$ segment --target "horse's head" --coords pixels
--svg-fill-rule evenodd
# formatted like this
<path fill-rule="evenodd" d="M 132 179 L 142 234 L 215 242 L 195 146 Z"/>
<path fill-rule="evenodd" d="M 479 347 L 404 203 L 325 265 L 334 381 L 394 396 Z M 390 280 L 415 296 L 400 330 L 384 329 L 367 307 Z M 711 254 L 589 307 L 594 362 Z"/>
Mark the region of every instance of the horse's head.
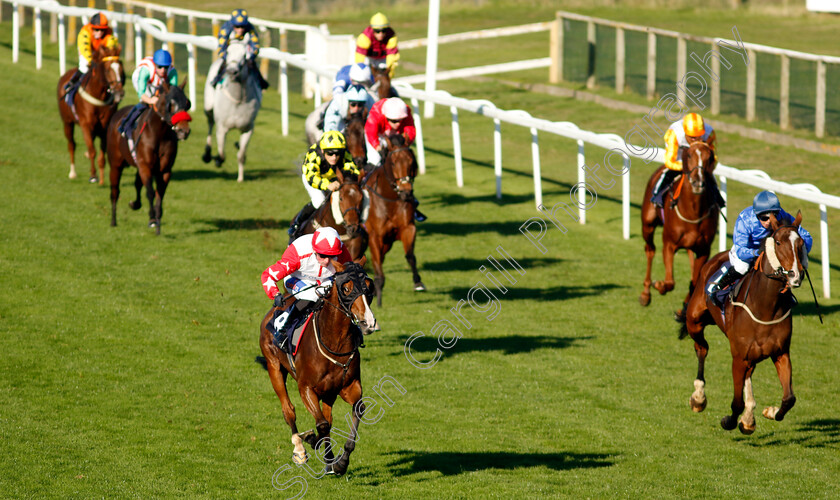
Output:
<path fill-rule="evenodd" d="M 370 88 L 376 91 L 378 99 L 385 99 L 391 97 L 391 80 L 387 65 L 383 62 L 371 64 L 370 68 L 374 81 L 374 85 Z"/>
<path fill-rule="evenodd" d="M 92 70 L 101 75 L 100 78 L 104 79 L 107 85 L 109 95 L 103 100 L 116 104 L 120 102 L 125 93 L 124 89 L 125 75 L 124 68 L 120 57 L 121 47 L 118 45 L 111 47 L 103 45 L 92 55 Z"/>
<path fill-rule="evenodd" d="M 236 81 L 243 84 L 247 79 L 249 70 L 247 64 L 248 46 L 244 43 L 232 41 L 229 45 L 227 50 L 225 72 L 228 77 L 228 81 Z"/>
<path fill-rule="evenodd" d="M 767 264 L 772 270 L 772 277 L 781 277 L 786 280 L 791 288 L 797 288 L 801 285 L 804 273 L 808 266 L 808 256 L 804 241 L 799 235 L 798 231 L 802 218 L 800 211 L 791 225 L 782 225 L 771 212 L 770 217 L 770 230 L 774 232 L 764 240 L 765 259 Z"/>
<path fill-rule="evenodd" d="M 417 165 L 415 156 L 411 148 L 407 145 L 404 137 L 399 134 L 387 136 L 384 135 L 380 137 L 381 143 L 387 146 L 386 158 L 383 163 L 385 172 L 392 187 L 402 201 L 408 201 L 412 199 L 413 195 L 413 185 L 414 179 L 417 173 Z"/>
<path fill-rule="evenodd" d="M 348 238 L 354 238 L 359 232 L 361 225 L 361 210 L 364 198 L 361 188 L 355 175 L 343 173 L 340 169 L 337 173 L 338 180 L 341 184 L 338 190 L 339 207 Z"/>
<path fill-rule="evenodd" d="M 711 177 L 716 166 L 716 159 L 714 153 L 711 148 L 707 143 L 697 140 L 692 143 L 684 153 L 682 161 L 683 166 L 683 170 L 688 176 L 692 191 L 696 195 L 702 194 L 705 190 L 706 183 Z"/>
<path fill-rule="evenodd" d="M 190 125 L 191 117 L 188 112 L 191 107 L 191 102 L 186 96 L 183 90 L 186 84 L 186 77 L 180 85 L 168 85 L 165 81 L 161 87 L 161 93 L 162 97 L 159 101 L 156 110 L 164 122 L 170 126 L 177 136 L 178 140 L 186 140 L 190 133 Z"/>
<path fill-rule="evenodd" d="M 364 129 L 367 112 L 363 106 L 359 112 L 349 113 L 344 135 L 346 139 L 347 149 L 357 167 L 362 170 L 365 165 L 367 160 Z"/>
<path fill-rule="evenodd" d="M 335 280 L 328 300 L 335 300 L 355 324 L 359 326 L 363 334 L 368 335 L 379 328 L 371 309 L 371 303 L 373 299 L 373 282 L 367 275 L 362 266 L 354 262 L 343 264 L 333 260 L 332 264 L 336 270 Z"/>

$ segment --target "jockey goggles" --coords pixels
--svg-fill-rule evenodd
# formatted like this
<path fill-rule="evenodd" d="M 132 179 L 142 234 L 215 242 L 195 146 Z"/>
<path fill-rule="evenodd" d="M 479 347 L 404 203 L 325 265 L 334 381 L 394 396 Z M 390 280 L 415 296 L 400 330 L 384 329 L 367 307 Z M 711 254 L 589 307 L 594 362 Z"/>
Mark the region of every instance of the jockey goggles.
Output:
<path fill-rule="evenodd" d="M 765 222 L 766 222 L 770 220 L 770 216 L 771 214 L 775 216 L 778 220 L 778 212 L 767 212 L 757 216 L 760 221 Z"/>

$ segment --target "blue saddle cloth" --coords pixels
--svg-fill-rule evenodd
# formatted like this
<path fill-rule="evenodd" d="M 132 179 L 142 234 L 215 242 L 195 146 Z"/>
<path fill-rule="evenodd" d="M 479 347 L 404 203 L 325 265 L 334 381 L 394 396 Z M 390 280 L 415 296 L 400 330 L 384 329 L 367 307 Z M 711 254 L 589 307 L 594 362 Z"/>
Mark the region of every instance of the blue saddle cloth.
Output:
<path fill-rule="evenodd" d="M 270 322 L 266 325 L 268 330 L 272 335 L 275 344 L 278 348 L 282 343 L 283 337 L 289 335 L 290 331 L 294 333 L 290 336 L 290 352 L 295 354 L 308 318 L 314 313 L 310 313 L 303 315 L 295 315 L 286 329 L 285 333 L 278 332 L 275 325 L 277 318 L 285 312 L 278 308 L 275 311 Z"/>

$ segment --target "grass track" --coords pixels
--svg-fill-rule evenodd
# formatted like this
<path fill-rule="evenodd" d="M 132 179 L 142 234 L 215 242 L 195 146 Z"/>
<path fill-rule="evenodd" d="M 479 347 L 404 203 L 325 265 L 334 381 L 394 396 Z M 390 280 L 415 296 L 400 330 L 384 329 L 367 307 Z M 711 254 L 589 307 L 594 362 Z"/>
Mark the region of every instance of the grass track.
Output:
<path fill-rule="evenodd" d="M 647 311 L 636 305 L 645 261 L 635 221 L 631 241 L 621 240 L 617 188 L 601 194 L 586 226 L 570 225 L 566 236 L 551 228 L 544 241 L 549 252 L 543 256 L 517 230 L 534 212 L 526 131 L 505 130 L 504 202 L 494 201 L 489 121 L 462 115 L 466 187 L 454 188 L 448 116 L 441 114 L 424 122 L 429 172 L 415 186 L 430 220 L 419 226 L 417 256 L 428 294 L 412 294 L 408 269 L 397 249 L 388 255 L 385 306 L 377 315 L 385 329 L 368 340 L 362 371 L 367 395 L 382 376 L 395 377 L 407 393 L 389 392 L 395 402 L 375 425 L 364 426 L 346 478 L 308 480 L 308 497 L 445 498 L 526 497 L 832 497 L 840 484 L 840 424 L 836 388 L 838 300 L 823 301 L 827 325 L 819 327 L 807 290 L 801 290 L 792 351 L 797 405 L 782 424 L 761 420 L 753 437 L 721 431 L 717 420 L 727 412 L 731 395 L 728 348 L 722 335 L 710 328 L 711 355 L 707 367 L 709 408 L 693 415 L 687 405 L 696 364 L 690 342 L 679 342 L 669 313 L 679 305 L 686 282 L 686 258 L 678 258 L 678 295 L 655 297 Z M 279 97 L 268 91 L 250 151 L 245 184 L 236 184 L 233 164 L 220 171 L 200 163 L 204 119 L 196 112 L 193 136 L 182 146 L 166 201 L 161 238 L 145 228 L 146 213 L 127 210 L 133 177 L 124 175 L 117 228 L 108 228 L 108 190 L 67 179 L 67 156 L 53 97 L 57 63 L 49 58 L 39 73 L 29 52 L 11 65 L 9 23 L 2 23 L 0 63 L 7 91 L 0 93 L 0 161 L 8 194 L 0 199 L 0 346 L 5 354 L 0 359 L 0 491 L 11 497 L 282 497 L 271 485 L 272 472 L 291 462 L 288 432 L 266 375 L 255 363 L 258 322 L 267 307 L 257 276 L 283 252 L 287 222 L 306 199 L 292 167 L 304 150 L 301 118 L 311 105 L 293 99 L 292 138 L 279 136 Z M 490 323 L 474 312 L 466 313 L 473 326 L 433 369 L 418 371 L 402 356 L 403 342 L 413 331 L 429 331 L 482 276 L 476 269 L 501 244 L 527 271 L 500 301 L 501 313 Z M 488 97 L 505 109 L 524 108 L 549 119 L 570 119 L 588 129 L 625 132 L 640 118 L 576 102 L 511 91 L 493 84 L 447 82 L 443 88 L 463 97 Z M 763 168 L 775 178 L 816 182 L 826 192 L 839 193 L 834 160 L 727 136 L 720 141 L 728 165 Z M 574 143 L 543 137 L 544 197 L 549 204 L 563 199 L 574 181 Z M 781 393 L 772 366 L 764 362 L 756 372 L 754 385 L 759 407 L 778 403 Z M 634 161 L 631 180 L 635 200 L 651 168 Z M 430 359 L 437 345 L 427 337 L 414 343 L 419 358 Z M 754 192 L 733 186 L 731 207 L 745 206 Z M 817 209 L 804 206 L 807 227 L 816 232 Z M 312 427 L 312 418 L 297 403 L 300 428 Z M 795 201 L 783 198 L 785 208 L 799 208 Z M 840 230 L 832 213 L 831 234 Z"/>

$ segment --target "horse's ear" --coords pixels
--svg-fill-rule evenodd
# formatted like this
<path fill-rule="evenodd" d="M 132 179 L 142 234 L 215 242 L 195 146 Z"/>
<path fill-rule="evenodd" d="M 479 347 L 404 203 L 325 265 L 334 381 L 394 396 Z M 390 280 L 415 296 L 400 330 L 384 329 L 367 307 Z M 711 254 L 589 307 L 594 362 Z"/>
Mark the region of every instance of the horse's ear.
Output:
<path fill-rule="evenodd" d="M 362 256 L 355 260 L 353 261 L 357 264 L 362 267 L 364 267 L 367 262 L 367 260 L 366 255 L 363 254 Z"/>
<path fill-rule="evenodd" d="M 337 273 L 343 272 L 345 268 L 344 264 L 343 264 L 338 261 L 334 259 L 329 260 L 332 264 Z"/>
<path fill-rule="evenodd" d="M 797 214 L 793 223 L 793 225 L 797 228 L 799 228 L 801 224 L 802 218 L 801 210 L 800 210 L 796 212 L 798 213 Z"/>
<path fill-rule="evenodd" d="M 778 219 L 775 217 L 774 213 L 771 212 L 769 215 L 770 226 L 770 230 L 774 232 L 778 229 L 780 224 L 779 223 Z"/>

